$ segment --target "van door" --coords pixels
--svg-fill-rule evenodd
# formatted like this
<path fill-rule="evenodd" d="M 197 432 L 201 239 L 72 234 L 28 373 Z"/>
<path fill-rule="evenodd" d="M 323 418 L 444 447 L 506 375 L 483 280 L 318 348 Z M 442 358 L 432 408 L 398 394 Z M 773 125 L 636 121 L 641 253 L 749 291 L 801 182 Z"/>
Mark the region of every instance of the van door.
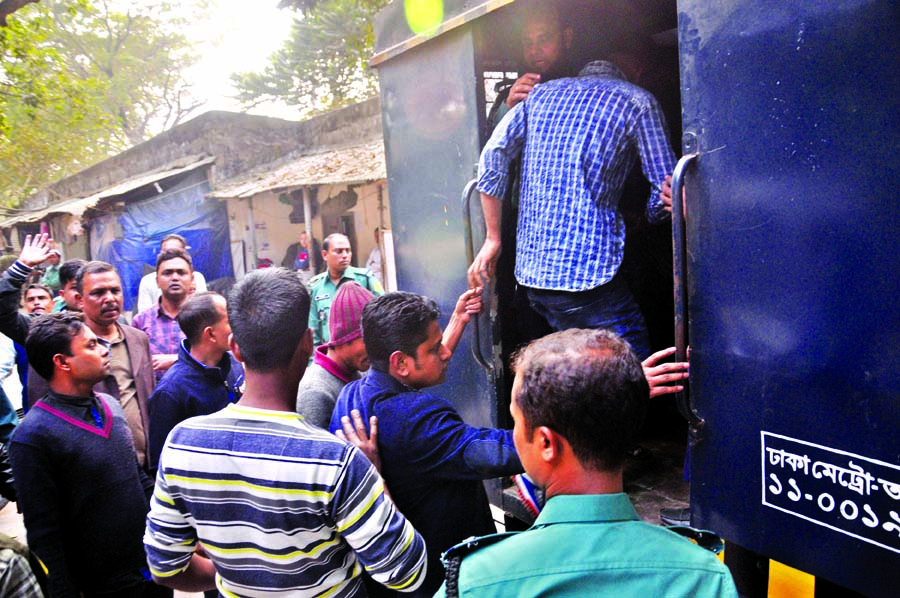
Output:
<path fill-rule="evenodd" d="M 690 455 L 693 525 L 714 530 L 743 547 L 867 595 L 895 595 L 900 555 L 900 310 L 900 229 L 896 217 L 900 120 L 900 39 L 896 34 L 900 10 L 893 0 L 854 1 L 684 0 L 678 3 L 685 154 L 698 154 L 685 175 L 687 218 L 687 296 L 691 353 L 691 408 L 697 420 Z"/>

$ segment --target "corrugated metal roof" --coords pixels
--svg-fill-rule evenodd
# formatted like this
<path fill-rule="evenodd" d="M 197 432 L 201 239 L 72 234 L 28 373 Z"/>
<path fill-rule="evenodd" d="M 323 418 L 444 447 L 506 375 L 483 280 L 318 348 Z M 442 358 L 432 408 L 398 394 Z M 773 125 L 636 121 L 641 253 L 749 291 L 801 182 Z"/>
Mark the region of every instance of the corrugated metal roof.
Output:
<path fill-rule="evenodd" d="M 367 143 L 300 157 L 259 169 L 254 174 L 237 176 L 216 185 L 210 197 L 222 199 L 231 198 L 248 198 L 266 191 L 273 191 L 302 186 L 313 186 L 335 184 L 356 184 L 374 181 L 386 178 L 386 170 L 383 141 L 379 140 Z"/>
<path fill-rule="evenodd" d="M 114 197 L 163 179 L 190 171 L 215 161 L 215 157 L 192 156 L 179 161 L 171 166 L 154 172 L 145 173 L 104 189 L 87 197 L 70 199 L 53 203 L 42 209 L 27 213 L 18 215 L 0 222 L 0 228 L 6 228 L 22 222 L 33 222 L 41 220 L 51 214 L 60 213 L 66 213 L 81 217 L 89 209 L 94 207 L 105 198 Z"/>

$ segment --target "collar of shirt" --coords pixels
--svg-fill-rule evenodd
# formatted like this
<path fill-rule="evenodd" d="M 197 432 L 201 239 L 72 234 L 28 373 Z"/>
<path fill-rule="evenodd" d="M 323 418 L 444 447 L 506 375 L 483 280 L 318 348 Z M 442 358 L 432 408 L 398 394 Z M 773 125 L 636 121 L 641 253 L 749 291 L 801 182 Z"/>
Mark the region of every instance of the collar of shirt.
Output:
<path fill-rule="evenodd" d="M 353 373 L 334 360 L 327 356 L 327 345 L 322 345 L 315 350 L 313 362 L 323 368 L 329 373 L 347 383 L 351 382 L 354 378 Z"/>
<path fill-rule="evenodd" d="M 569 495 L 558 495 L 549 499 L 535 522 L 533 527 L 538 527 L 560 523 L 603 522 L 639 520 L 639 517 L 627 495 L 623 493 L 613 494 Z"/>
<path fill-rule="evenodd" d="M 361 383 L 367 386 L 372 386 L 378 389 L 379 394 L 385 391 L 391 394 L 395 394 L 411 392 L 420 392 L 399 381 L 388 373 L 378 370 L 371 366 Z"/>
<path fill-rule="evenodd" d="M 119 323 L 115 323 L 115 336 L 108 339 L 97 335 L 97 340 L 108 348 L 119 343 L 124 341 L 124 336 L 122 332 L 119 327 Z"/>
<path fill-rule="evenodd" d="M 224 353 L 216 366 L 209 366 L 199 361 L 190 354 L 190 343 L 186 338 L 181 340 L 180 345 L 180 357 L 184 359 L 187 363 L 196 369 L 206 372 L 213 373 L 225 380 L 231 369 L 231 359 L 228 352 Z"/>

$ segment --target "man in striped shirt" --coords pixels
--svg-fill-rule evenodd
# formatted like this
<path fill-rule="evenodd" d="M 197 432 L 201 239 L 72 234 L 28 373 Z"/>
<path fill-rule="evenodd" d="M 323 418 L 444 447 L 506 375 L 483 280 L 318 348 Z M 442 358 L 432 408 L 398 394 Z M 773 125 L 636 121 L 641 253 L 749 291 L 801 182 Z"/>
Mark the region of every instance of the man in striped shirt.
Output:
<path fill-rule="evenodd" d="M 652 94 L 628 82 L 618 67 L 609 62 L 599 61 L 588 64 L 577 77 L 558 79 L 535 86 L 525 101 L 516 105 L 499 124 L 481 154 L 478 183 L 487 229 L 485 242 L 469 270 L 470 287 L 481 286 L 492 276 L 500 253 L 501 200 L 509 183 L 509 164 L 515 157 L 522 156 L 520 204 L 518 213 L 515 277 L 526 290 L 531 304 L 556 330 L 572 328 L 606 328 L 623 336 L 643 360 L 651 353 L 643 317 L 625 282 L 617 274 L 624 254 L 625 224 L 618 207 L 626 178 L 638 157 L 652 191 L 646 207 L 649 222 L 661 222 L 671 209 L 671 197 L 663 192 L 663 183 L 675 165 L 663 113 Z"/>
<path fill-rule="evenodd" d="M 298 276 L 281 268 L 255 271 L 234 288 L 228 302 L 232 353 L 245 366 L 246 390 L 240 402 L 212 415 L 188 419 L 173 430 L 163 448 L 144 541 L 151 572 L 156 582 L 189 592 L 216 588 L 225 596 L 365 596 L 363 569 L 377 582 L 397 591 L 414 591 L 425 579 L 425 546 L 421 537 L 385 496 L 382 481 L 373 466 L 357 449 L 306 422 L 294 411 L 296 390 L 312 350 L 311 333 L 307 326 L 310 298 Z"/>

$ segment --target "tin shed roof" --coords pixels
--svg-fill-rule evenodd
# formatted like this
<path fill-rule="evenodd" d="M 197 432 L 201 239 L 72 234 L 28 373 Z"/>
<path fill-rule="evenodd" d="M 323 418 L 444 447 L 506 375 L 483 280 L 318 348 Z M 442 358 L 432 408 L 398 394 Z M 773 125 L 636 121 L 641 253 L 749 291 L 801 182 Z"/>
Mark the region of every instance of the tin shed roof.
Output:
<path fill-rule="evenodd" d="M 114 197 L 167 178 L 181 174 L 209 164 L 215 161 L 215 157 L 209 156 L 193 156 L 178 161 L 175 163 L 156 171 L 145 173 L 103 189 L 86 197 L 72 198 L 52 203 L 44 208 L 17 215 L 0 222 L 0 228 L 6 228 L 22 222 L 34 222 L 42 220 L 51 214 L 59 213 L 80 216 L 106 198 Z"/>
<path fill-rule="evenodd" d="M 379 140 L 361 144 L 297 157 L 261 168 L 252 173 L 238 176 L 217 184 L 209 196 L 217 199 L 236 198 L 248 198 L 265 191 L 276 191 L 301 186 L 313 186 L 333 184 L 356 184 L 374 181 L 386 178 L 386 170 L 383 141 Z"/>

